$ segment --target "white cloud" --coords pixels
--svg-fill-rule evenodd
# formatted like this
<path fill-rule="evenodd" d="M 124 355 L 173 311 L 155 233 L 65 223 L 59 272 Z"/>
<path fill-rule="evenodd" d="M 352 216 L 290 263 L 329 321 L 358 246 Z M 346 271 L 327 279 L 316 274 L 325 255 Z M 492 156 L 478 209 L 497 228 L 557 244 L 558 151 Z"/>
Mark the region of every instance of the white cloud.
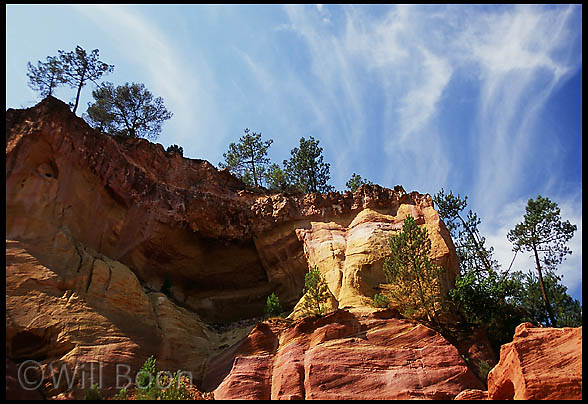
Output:
<path fill-rule="evenodd" d="M 438 104 L 444 90 L 451 78 L 452 70 L 448 62 L 440 57 L 436 56 L 425 48 L 421 48 L 422 59 L 421 60 L 423 70 L 420 76 L 419 84 L 413 86 L 402 100 L 399 107 L 400 125 L 400 141 L 403 142 L 413 133 L 422 130 L 434 115 Z"/>
<path fill-rule="evenodd" d="M 382 148 L 390 158 L 379 162 L 383 182 L 396 184 L 398 180 L 398 167 L 406 164 L 412 185 L 428 191 L 443 183 L 449 171 L 449 164 L 443 151 L 442 134 L 435 126 L 436 113 L 444 91 L 451 79 L 453 70 L 450 62 L 420 36 L 415 26 L 420 26 L 419 16 L 412 7 L 400 6 L 391 8 L 377 18 L 365 14 L 363 8 L 347 7 L 339 9 L 345 23 L 335 32 L 321 27 L 318 17 L 308 8 L 288 5 L 285 9 L 290 20 L 289 28 L 303 39 L 309 50 L 312 71 L 319 82 L 309 84 L 314 88 L 310 92 L 329 113 L 330 120 L 322 132 L 337 157 L 334 168 L 347 177 L 359 168 L 352 166 L 353 156 L 361 153 L 368 137 L 375 135 L 383 140 Z M 382 104 L 375 105 L 364 83 L 372 80 L 377 83 L 375 88 L 382 97 Z M 378 108 L 381 122 L 367 121 L 373 107 Z M 382 126 L 384 133 L 372 134 L 368 128 L 375 124 Z M 423 143 L 427 145 L 427 151 L 421 151 Z M 339 178 L 339 183 L 345 183 L 344 178 Z"/>
<path fill-rule="evenodd" d="M 491 217 L 498 206 L 509 200 L 517 187 L 522 185 L 528 173 L 521 172 L 524 163 L 528 161 L 536 134 L 535 125 L 547 100 L 577 66 L 577 61 L 569 56 L 561 58 L 561 53 L 577 35 L 566 28 L 572 7 L 550 9 L 528 6 L 520 6 L 500 12 L 475 16 L 458 40 L 464 61 L 471 63 L 477 70 L 480 83 L 480 96 L 476 127 L 478 143 L 477 159 L 479 166 L 476 192 L 472 196 L 481 213 Z M 494 198 L 486 197 L 490 192 Z"/>
<path fill-rule="evenodd" d="M 157 96 L 162 96 L 167 109 L 173 112 L 174 116 L 164 124 L 163 135 L 158 141 L 165 143 L 174 143 L 183 144 L 186 155 L 193 155 L 206 148 L 219 148 L 221 139 L 218 137 L 208 138 L 204 136 L 194 136 L 193 133 L 207 133 L 210 129 L 209 124 L 217 113 L 211 100 L 214 90 L 211 69 L 198 57 L 192 57 L 188 65 L 188 59 L 168 36 L 157 26 L 156 22 L 148 19 L 137 10 L 129 6 L 105 4 L 103 5 L 83 5 L 73 6 L 77 10 L 95 22 L 97 26 L 112 38 L 113 44 L 135 69 L 132 78 L 124 81 L 140 81 L 139 77 L 145 76 L 146 87 Z M 217 119 L 217 123 L 222 123 L 223 119 Z M 110 80 L 115 81 L 114 75 Z"/>

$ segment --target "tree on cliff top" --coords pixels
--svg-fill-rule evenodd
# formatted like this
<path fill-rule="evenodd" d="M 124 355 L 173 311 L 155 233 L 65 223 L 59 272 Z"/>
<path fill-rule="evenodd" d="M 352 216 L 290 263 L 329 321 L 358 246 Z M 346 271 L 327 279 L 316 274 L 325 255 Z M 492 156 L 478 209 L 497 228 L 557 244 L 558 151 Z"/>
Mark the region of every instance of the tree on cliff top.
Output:
<path fill-rule="evenodd" d="M 335 190 L 332 186 L 327 184 L 330 178 L 329 170 L 330 164 L 323 162 L 322 149 L 319 145 L 319 141 L 314 139 L 311 135 L 307 141 L 303 136 L 300 140 L 299 148 L 297 147 L 291 150 L 291 158 L 283 162 L 288 180 L 289 183 L 306 193 L 319 192 L 329 192 Z"/>
<path fill-rule="evenodd" d="M 171 118 L 173 114 L 166 109 L 161 97 L 154 98 L 152 93 L 148 91 L 142 83 L 126 84 L 115 88 L 112 83 L 107 82 L 93 91 L 94 103 L 89 105 L 87 112 L 87 119 L 91 126 L 112 135 L 146 138 L 156 140 L 161 131 L 163 122 Z"/>
<path fill-rule="evenodd" d="M 268 150 L 273 141 L 272 139 L 265 141 L 261 141 L 261 133 L 252 132 L 247 128 L 244 129 L 245 135 L 241 136 L 238 143 L 230 143 L 228 152 L 223 154 L 225 161 L 218 164 L 220 168 L 226 168 L 238 177 L 249 186 L 257 187 L 262 185 L 262 181 L 266 175 L 266 169 L 270 161 L 267 157 Z"/>
<path fill-rule="evenodd" d="M 180 155 L 181 156 L 183 156 L 183 147 L 175 144 L 171 144 L 166 150 L 166 152 L 171 153 L 176 153 Z"/>
<path fill-rule="evenodd" d="M 356 191 L 359 187 L 365 184 L 372 185 L 374 184 L 372 182 L 361 178 L 360 174 L 353 173 L 349 180 L 346 182 L 346 186 L 352 193 Z"/>
<path fill-rule="evenodd" d="M 431 250 L 431 243 L 426 228 L 420 228 L 413 217 L 408 215 L 404 221 L 402 230 L 397 234 L 392 236 L 390 240 L 390 254 L 385 260 L 383 268 L 386 279 L 392 286 L 389 291 L 396 303 L 400 305 L 402 312 L 409 316 L 419 315 L 423 310 L 429 321 L 433 321 L 440 326 L 437 310 L 435 306 L 441 300 L 439 288 L 440 282 L 440 276 L 444 269 L 429 258 Z"/>
<path fill-rule="evenodd" d="M 516 225 L 507 235 L 508 240 L 513 244 L 513 251 L 517 252 L 522 251 L 532 252 L 535 260 L 539 284 L 549 322 L 552 326 L 556 326 L 557 322 L 547 293 L 543 278 L 543 270 L 554 270 L 563 260 L 567 254 L 571 254 L 571 250 L 565 245 L 572 237 L 577 228 L 568 221 L 562 222 L 560 215 L 560 210 L 556 203 L 550 201 L 549 198 L 538 195 L 536 200 L 529 199 L 522 222 Z"/>
<path fill-rule="evenodd" d="M 99 50 L 95 49 L 88 54 L 82 47 L 76 46 L 75 51 L 67 52 L 59 50 L 59 59 L 62 69 L 62 74 L 65 82 L 73 88 L 77 88 L 77 92 L 75 102 L 72 111 L 75 115 L 78 105 L 82 87 L 89 81 L 98 85 L 97 81 L 104 73 L 113 72 L 114 65 L 109 65 L 99 60 Z"/>
<path fill-rule="evenodd" d="M 273 191 L 279 191 L 281 192 L 287 190 L 289 185 L 287 177 L 283 169 L 277 164 L 273 162 L 269 167 L 266 173 L 266 182 L 269 189 Z"/>
<path fill-rule="evenodd" d="M 27 65 L 28 69 L 27 76 L 29 80 L 28 86 L 34 90 L 39 91 L 42 97 L 51 96 L 54 88 L 61 84 L 65 83 L 66 81 L 63 75 L 63 68 L 59 58 L 49 56 L 46 58 L 47 62 L 38 61 L 37 67 L 33 66 L 29 61 Z"/>

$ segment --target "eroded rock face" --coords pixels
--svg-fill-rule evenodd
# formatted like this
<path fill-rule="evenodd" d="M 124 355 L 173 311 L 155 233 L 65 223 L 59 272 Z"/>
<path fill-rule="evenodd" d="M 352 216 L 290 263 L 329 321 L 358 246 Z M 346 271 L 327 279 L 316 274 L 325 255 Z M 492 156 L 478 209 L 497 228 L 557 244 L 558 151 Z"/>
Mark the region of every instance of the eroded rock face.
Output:
<path fill-rule="evenodd" d="M 468 368 L 455 347 L 436 332 L 420 324 L 391 316 L 391 312 L 383 310 L 357 311 L 338 310 L 321 318 L 311 317 L 293 321 L 279 320 L 261 323 L 240 343 L 213 360 L 209 366 L 218 372 L 208 374 L 203 383 L 203 389 L 214 389 L 215 398 L 220 399 L 450 399 L 465 388 L 479 389 L 484 387 L 480 381 Z"/>
<path fill-rule="evenodd" d="M 7 111 L 6 190 L 7 239 L 47 244 L 60 229 L 66 229 L 74 240 L 93 250 L 125 265 L 134 272 L 141 284 L 158 291 L 166 275 L 171 279 L 173 295 L 179 304 L 197 313 L 205 321 L 215 323 L 253 317 L 263 312 L 266 297 L 274 290 L 284 305 L 292 307 L 300 297 L 305 273 L 310 265 L 318 265 L 327 278 L 332 292 L 342 307 L 362 305 L 374 295 L 378 283 L 382 281 L 381 267 L 389 236 L 399 229 L 408 213 L 429 230 L 435 259 L 447 269 L 446 285 L 452 284 L 458 269 L 455 251 L 447 231 L 432 206 L 431 197 L 414 192 L 407 194 L 399 185 L 393 190 L 375 186 L 364 186 L 354 193 L 271 195 L 264 191 L 247 191 L 239 180 L 226 171 L 219 171 L 206 161 L 183 158 L 143 139 L 117 138 L 98 133 L 72 114 L 64 103 L 49 96 L 34 108 Z"/>
<path fill-rule="evenodd" d="M 236 342 L 252 328 L 246 327 L 218 333 L 210 325 L 260 316 L 268 294 L 275 291 L 284 307 L 293 307 L 300 298 L 308 266 L 317 265 L 327 280 L 334 299 L 333 308 L 366 308 L 383 280 L 381 269 L 389 237 L 401 228 L 405 215 L 412 214 L 428 231 L 432 241 L 432 257 L 447 269 L 442 289 L 447 290 L 454 281 L 458 266 L 453 244 L 428 195 L 377 186 L 361 186 L 355 193 L 303 194 L 270 194 L 265 190 L 248 191 L 238 179 L 203 160 L 185 159 L 145 140 L 109 137 L 90 128 L 61 101 L 49 97 L 32 109 L 7 111 L 6 184 L 7 283 L 6 356 L 16 363 L 28 359 L 49 363 L 103 362 L 105 384 L 116 385 L 111 372 L 116 363 L 129 365 L 135 372 L 149 355 L 154 354 L 163 368 L 190 370 L 197 379 L 217 374 L 232 375 L 223 385 L 248 379 L 238 372 L 253 372 L 253 380 L 265 375 L 273 381 L 251 389 L 251 396 L 302 397 L 324 396 L 320 386 L 328 384 L 336 396 L 344 396 L 343 388 L 320 377 L 320 364 L 336 359 L 353 368 L 360 362 L 345 362 L 345 347 L 351 342 L 362 348 L 356 353 L 386 351 L 380 335 L 397 335 L 396 328 L 409 327 L 398 319 L 357 318 L 339 310 L 330 324 L 300 326 L 323 331 L 283 331 L 259 328 L 245 342 L 256 355 L 266 351 L 268 356 L 243 356 L 252 366 L 212 367 L 207 359 Z M 414 369 L 412 376 L 426 380 L 406 389 L 408 395 L 436 396 L 449 394 L 457 387 L 440 387 L 441 368 L 433 382 Z M 389 358 L 369 389 L 383 383 L 402 365 Z M 166 276 L 171 280 L 171 298 L 159 292 Z M 300 345 L 284 343 L 291 333 L 305 335 Z M 461 381 L 461 365 L 451 359 L 447 366 Z M 416 334 L 432 340 L 430 347 L 445 346 L 423 329 Z M 274 335 L 270 345 L 264 345 L 267 332 Z M 351 383 L 360 373 L 343 375 Z M 300 354 L 307 359 L 297 362 L 292 359 Z M 327 346 L 337 347 L 332 358 Z"/>
<path fill-rule="evenodd" d="M 311 267 L 317 266 L 327 282 L 331 292 L 339 303 L 339 307 L 347 307 L 370 306 L 372 297 L 380 290 L 378 286 L 386 282 L 382 268 L 384 260 L 389 253 L 389 239 L 402 229 L 404 219 L 409 215 L 415 217 L 419 225 L 424 225 L 430 236 L 432 247 L 432 258 L 446 269 L 444 281 L 440 293 L 446 293 L 454 284 L 458 269 L 457 259 L 453 251 L 453 247 L 444 225 L 429 199 L 419 199 L 413 204 L 403 204 L 383 212 L 367 208 L 360 211 L 347 226 L 332 222 L 310 222 L 310 229 L 297 229 L 296 234 L 303 244 L 306 257 Z"/>
<path fill-rule="evenodd" d="M 121 388 L 126 382 L 122 375 L 127 374 L 132 378 L 148 356 L 153 354 L 159 359 L 160 369 L 175 369 L 178 363 L 198 381 L 203 375 L 205 361 L 214 348 L 214 334 L 195 314 L 172 304 L 163 293 L 146 293 L 133 273 L 125 266 L 87 248 L 74 244 L 62 233 L 58 233 L 51 249 L 54 253 L 48 260 L 43 256 L 42 248 L 32 249 L 22 242 L 6 240 L 6 354 L 13 362 L 36 361 L 41 365 L 46 380 L 51 381 L 51 369 L 58 375 L 63 365 L 71 377 L 78 363 L 78 381 L 72 385 L 74 391 L 88 390 L 91 374 L 98 383 L 99 365 L 102 385 L 113 391 L 118 382 Z M 61 383 L 51 383 L 51 387 L 44 392 L 48 395 L 55 395 L 69 388 L 64 375 Z M 128 370 L 121 368 L 117 374 L 116 366 L 127 366 Z M 52 261 L 49 267 L 41 261 Z"/>
<path fill-rule="evenodd" d="M 501 346 L 500 360 L 497 366 L 490 371 L 488 378 L 488 395 L 490 399 L 502 400 L 506 399 L 539 400 L 543 399 L 556 400 L 560 399 L 567 400 L 582 399 L 582 327 L 572 328 L 548 328 L 536 327 L 529 323 L 523 323 L 516 328 L 513 342 Z"/>

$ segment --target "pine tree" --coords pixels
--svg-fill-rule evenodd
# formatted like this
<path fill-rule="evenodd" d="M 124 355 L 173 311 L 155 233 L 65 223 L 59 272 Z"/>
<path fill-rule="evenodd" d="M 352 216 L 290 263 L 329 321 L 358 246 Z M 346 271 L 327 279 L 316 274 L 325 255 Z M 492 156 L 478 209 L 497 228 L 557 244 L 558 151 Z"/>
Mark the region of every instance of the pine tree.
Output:
<path fill-rule="evenodd" d="M 507 235 L 508 240 L 513 244 L 513 251 L 517 252 L 521 251 L 532 252 L 537 270 L 539 285 L 550 324 L 556 326 L 556 319 L 546 289 L 542 272 L 546 269 L 554 271 L 558 265 L 562 262 L 566 255 L 571 254 L 571 250 L 565 245 L 572 237 L 577 228 L 568 221 L 562 222 L 560 215 L 560 210 L 557 204 L 549 200 L 549 198 L 538 195 L 536 200 L 529 199 L 525 210 L 523 221 L 515 226 Z"/>
<path fill-rule="evenodd" d="M 36 68 L 29 61 L 27 65 L 28 69 L 27 76 L 29 80 L 29 87 L 34 90 L 39 91 L 42 97 L 51 96 L 54 88 L 66 82 L 64 75 L 64 69 L 62 64 L 58 57 L 47 56 L 47 62 L 38 61 Z"/>
<path fill-rule="evenodd" d="M 106 82 L 97 89 L 93 91 L 94 103 L 89 105 L 86 118 L 91 126 L 112 135 L 147 138 L 153 140 L 157 139 L 161 131 L 163 122 L 174 115 L 166 109 L 161 97 L 154 98 L 151 92 L 141 83 L 135 83 L 122 85 L 115 88 L 112 83 Z"/>
<path fill-rule="evenodd" d="M 322 149 L 319 145 L 319 141 L 314 139 L 311 135 L 307 141 L 303 136 L 300 140 L 299 147 L 291 150 L 291 158 L 283 162 L 289 183 L 293 185 L 305 193 L 320 192 L 329 192 L 335 190 L 332 186 L 327 184 L 330 178 L 329 170 L 330 164 L 323 162 Z"/>
<path fill-rule="evenodd" d="M 329 295 L 329 289 L 317 266 L 315 267 L 305 274 L 305 285 L 303 290 L 304 298 L 303 306 L 309 315 L 324 315 L 326 310 L 325 304 L 327 303 Z"/>
<path fill-rule="evenodd" d="M 102 75 L 113 71 L 114 65 L 109 65 L 99 60 L 99 50 L 95 49 L 88 54 L 82 47 L 76 46 L 75 51 L 67 52 L 59 50 L 59 59 L 63 69 L 63 76 L 66 83 L 77 90 L 75 102 L 72 111 L 75 115 L 78 106 L 81 90 L 89 80 L 95 84 L 98 85 L 97 81 Z"/>
<path fill-rule="evenodd" d="M 435 305 L 440 301 L 440 278 L 443 268 L 436 264 L 429 257 L 431 250 L 431 243 L 426 228 L 420 228 L 413 217 L 408 215 L 404 221 L 402 231 L 390 238 L 390 255 L 386 258 L 383 268 L 387 282 L 393 285 L 389 292 L 399 305 L 405 314 L 411 316 L 416 315 L 423 310 L 429 321 L 434 321 L 440 325 Z"/>
<path fill-rule="evenodd" d="M 272 317 L 274 316 L 278 316 L 282 313 L 282 309 L 279 302 L 279 298 L 272 291 L 272 294 L 267 298 L 265 307 L 264 308 L 264 313 L 266 318 Z"/>
<path fill-rule="evenodd" d="M 249 186 L 257 187 L 262 185 L 262 181 L 266 176 L 266 169 L 269 164 L 269 159 L 267 156 L 268 150 L 273 142 L 272 138 L 266 141 L 261 140 L 261 133 L 251 132 L 247 127 L 244 131 L 245 135 L 240 138 L 238 143 L 230 143 L 228 152 L 223 154 L 225 161 L 218 164 L 220 168 L 226 168 L 238 177 Z"/>
<path fill-rule="evenodd" d="M 275 191 L 285 191 L 289 186 L 287 177 L 285 173 L 279 165 L 273 162 L 269 167 L 266 173 L 266 182 L 270 190 Z"/>
<path fill-rule="evenodd" d="M 356 191 L 359 187 L 365 184 L 369 185 L 373 185 L 373 183 L 372 182 L 361 178 L 361 176 L 355 173 L 353 173 L 350 179 L 346 182 L 346 186 L 352 193 Z"/>

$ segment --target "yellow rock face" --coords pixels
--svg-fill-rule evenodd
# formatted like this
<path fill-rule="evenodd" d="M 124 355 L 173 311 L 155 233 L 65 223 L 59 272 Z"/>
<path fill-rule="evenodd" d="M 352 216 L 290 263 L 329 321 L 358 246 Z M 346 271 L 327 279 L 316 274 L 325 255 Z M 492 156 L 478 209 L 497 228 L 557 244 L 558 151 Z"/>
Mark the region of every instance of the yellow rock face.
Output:
<path fill-rule="evenodd" d="M 329 286 L 330 291 L 337 301 L 339 308 L 353 308 L 371 306 L 374 294 L 378 292 L 385 279 L 382 268 L 384 260 L 389 253 L 389 239 L 402 229 L 403 221 L 409 214 L 417 219 L 417 223 L 427 229 L 432 244 L 431 257 L 444 267 L 446 275 L 442 287 L 442 293 L 448 290 L 454 281 L 459 269 L 455 251 L 446 230 L 437 213 L 431 206 L 424 206 L 401 204 L 395 215 L 386 214 L 367 208 L 359 212 L 347 227 L 333 222 L 310 222 L 310 229 L 297 229 L 296 234 L 304 246 L 304 252 L 310 267 L 317 266 Z"/>
<path fill-rule="evenodd" d="M 122 264 L 68 240 L 67 236 L 61 233 L 49 246 L 38 243 L 33 247 L 19 241 L 7 240 L 6 288 L 6 353 L 16 360 L 33 360 L 40 363 L 47 378 L 50 366 L 58 370 L 63 364 L 72 374 L 77 364 L 81 364 L 73 390 L 85 390 L 92 375 L 97 379 L 99 362 L 103 385 L 112 388 L 117 384 L 116 365 L 129 366 L 131 378 L 149 355 L 156 355 L 160 369 L 180 369 L 191 373 L 196 381 L 203 376 L 206 361 L 217 337 L 195 314 L 175 305 L 163 293 L 144 291 L 135 274 Z M 52 395 L 65 391 L 68 386 L 63 382 L 46 390 Z M 45 252 L 52 252 L 50 257 L 45 257 Z"/>

